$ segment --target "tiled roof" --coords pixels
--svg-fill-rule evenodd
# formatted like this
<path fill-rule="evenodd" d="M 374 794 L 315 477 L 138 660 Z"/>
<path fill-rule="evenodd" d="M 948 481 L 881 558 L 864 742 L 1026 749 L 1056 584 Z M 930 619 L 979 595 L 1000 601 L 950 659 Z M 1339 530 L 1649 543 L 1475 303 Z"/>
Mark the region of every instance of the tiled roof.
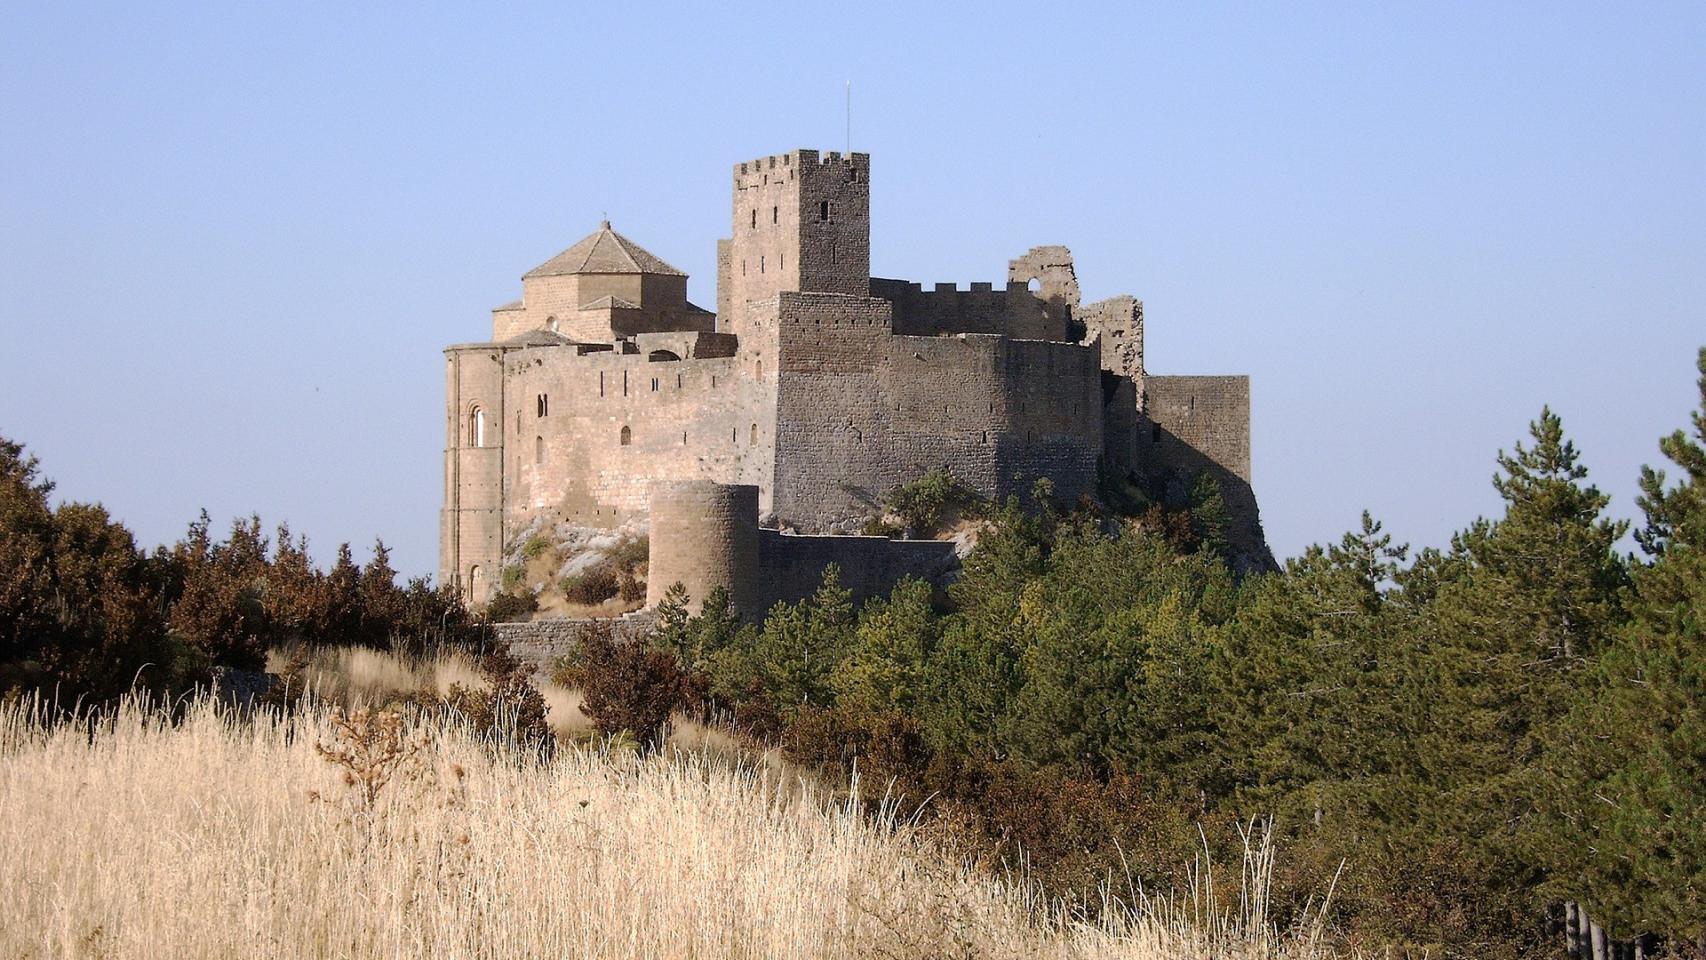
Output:
<path fill-rule="evenodd" d="M 502 341 L 500 344 L 514 346 L 544 346 L 568 344 L 574 342 L 569 338 L 553 331 L 541 329 L 527 331 Z"/>
<path fill-rule="evenodd" d="M 640 305 L 619 297 L 608 295 L 582 305 L 578 308 L 582 310 L 619 309 L 640 309 Z"/>
<path fill-rule="evenodd" d="M 686 276 L 683 272 L 671 266 L 613 230 L 608 221 L 603 221 L 595 232 L 546 262 L 523 275 L 523 279 L 574 274 L 640 274 Z"/>

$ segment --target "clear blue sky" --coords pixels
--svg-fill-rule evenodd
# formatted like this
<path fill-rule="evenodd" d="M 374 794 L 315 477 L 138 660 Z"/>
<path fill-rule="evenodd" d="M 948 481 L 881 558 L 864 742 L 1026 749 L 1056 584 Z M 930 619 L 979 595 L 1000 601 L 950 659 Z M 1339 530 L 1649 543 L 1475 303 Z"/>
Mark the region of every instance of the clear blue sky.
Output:
<path fill-rule="evenodd" d="M 1252 374 L 1255 484 L 1276 553 L 1339 536 L 1367 506 L 1402 540 L 1432 545 L 1498 503 L 1488 481 L 1497 449 L 1517 439 L 1545 402 L 1557 408 L 1618 513 L 1632 516 L 1635 472 L 1694 405 L 1692 354 L 1706 339 L 1706 6 L 1691 4 L 1207 4 L 1007 5 L 737 4 L 724 12 L 644 3 L 513 7 L 296 3 L 282 4 L 8 4 L 0 30 L 0 433 L 28 444 L 67 497 L 101 500 L 148 544 L 174 539 L 197 511 L 290 520 L 326 561 L 337 542 L 385 538 L 404 573 L 432 571 L 441 491 L 442 345 L 488 335 L 490 307 L 518 296 L 519 275 L 593 229 L 604 210 L 620 230 L 691 274 L 694 300 L 714 307 L 714 240 L 728 231 L 731 163 L 796 147 L 843 147 L 843 81 L 854 81 L 853 147 L 873 154 L 873 271 L 923 281 L 1003 280 L 1006 260 L 1038 242 L 1071 245 L 1087 298 L 1131 291 L 1145 301 L 1152 372 Z"/>

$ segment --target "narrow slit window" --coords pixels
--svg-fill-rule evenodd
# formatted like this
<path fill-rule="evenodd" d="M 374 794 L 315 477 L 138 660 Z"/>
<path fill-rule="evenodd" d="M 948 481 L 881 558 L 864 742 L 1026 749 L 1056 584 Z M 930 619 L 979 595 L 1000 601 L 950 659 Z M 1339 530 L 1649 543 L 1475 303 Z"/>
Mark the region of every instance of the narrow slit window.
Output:
<path fill-rule="evenodd" d="M 545 459 L 545 442 L 542 436 L 536 435 L 535 442 L 535 464 L 543 464 Z"/>
<path fill-rule="evenodd" d="M 832 206 L 831 201 L 825 200 L 819 202 L 818 221 L 824 223 L 831 222 L 832 212 Z"/>
<path fill-rule="evenodd" d="M 755 229 L 757 225 L 757 211 L 755 207 L 751 212 L 751 221 L 750 226 Z"/>
<path fill-rule="evenodd" d="M 772 223 L 775 224 L 779 223 L 779 206 L 773 206 L 772 211 Z"/>
<path fill-rule="evenodd" d="M 629 446 L 632 442 L 632 431 L 630 426 L 625 425 L 620 429 L 619 442 L 621 446 Z"/>
<path fill-rule="evenodd" d="M 469 436 L 471 447 L 484 447 L 485 418 L 483 408 L 476 407 L 471 411 L 470 418 Z"/>

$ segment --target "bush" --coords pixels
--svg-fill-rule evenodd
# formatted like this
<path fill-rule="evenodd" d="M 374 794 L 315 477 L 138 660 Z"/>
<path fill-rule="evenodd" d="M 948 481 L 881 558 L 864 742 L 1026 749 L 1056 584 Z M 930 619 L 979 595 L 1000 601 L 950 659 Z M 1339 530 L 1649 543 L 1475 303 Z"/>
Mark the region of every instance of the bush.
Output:
<path fill-rule="evenodd" d="M 566 600 L 572 603 L 589 606 L 595 606 L 619 595 L 621 588 L 621 581 L 617 569 L 607 560 L 601 560 L 578 573 L 565 577 L 561 582 L 561 590 Z"/>
<path fill-rule="evenodd" d="M 673 655 L 644 643 L 616 639 L 608 624 L 599 623 L 582 638 L 579 663 L 576 669 L 584 699 L 580 709 L 605 736 L 627 731 L 645 746 L 659 743 L 671 714 L 684 700 L 684 677 Z"/>
<path fill-rule="evenodd" d="M 888 506 L 902 521 L 908 532 L 916 536 L 930 536 L 936 533 L 953 511 L 965 516 L 976 516 L 986 501 L 972 489 L 947 470 L 935 470 L 898 487 L 889 495 Z"/>
<path fill-rule="evenodd" d="M 537 598 L 530 592 L 516 593 L 502 593 L 496 596 L 485 606 L 485 617 L 492 622 L 514 622 L 527 620 L 539 608 Z"/>
<path fill-rule="evenodd" d="M 500 590 L 505 593 L 516 593 L 526 584 L 526 567 L 520 564 L 513 564 L 503 567 L 500 576 Z"/>
<path fill-rule="evenodd" d="M 547 710 L 543 697 L 533 684 L 531 667 L 499 647 L 480 658 L 480 669 L 487 686 L 483 689 L 471 689 L 455 683 L 438 704 L 462 715 L 477 730 L 502 742 L 533 748 L 549 743 L 550 731 L 545 719 Z"/>
<path fill-rule="evenodd" d="M 545 554 L 551 547 L 551 541 L 545 534 L 541 533 L 530 537 L 523 544 L 520 551 L 522 557 L 526 560 L 531 561 Z"/>

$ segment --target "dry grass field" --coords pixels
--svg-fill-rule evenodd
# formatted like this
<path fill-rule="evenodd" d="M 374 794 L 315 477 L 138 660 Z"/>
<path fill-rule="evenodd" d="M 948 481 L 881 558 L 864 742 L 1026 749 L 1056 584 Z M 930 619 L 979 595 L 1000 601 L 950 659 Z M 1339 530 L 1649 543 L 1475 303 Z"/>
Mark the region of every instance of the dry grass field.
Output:
<path fill-rule="evenodd" d="M 134 701 L 97 723 L 46 725 L 29 702 L 0 706 L 0 955 L 8 958 L 485 957 L 823 958 L 853 957 L 1313 958 L 1327 956 L 1308 924 L 1279 931 L 1263 912 L 1266 856 L 1258 850 L 1240 874 L 1206 874 L 1184 896 L 1129 904 L 1110 898 L 1095 923 L 1074 919 L 1014 881 L 962 864 L 914 827 L 716 754 L 682 746 L 654 756 L 566 746 L 546 760 L 495 750 L 459 726 L 380 713 L 343 715 L 325 702 L 285 715 L 240 716 L 205 699 L 188 705 L 176 723 L 160 707 Z"/>

